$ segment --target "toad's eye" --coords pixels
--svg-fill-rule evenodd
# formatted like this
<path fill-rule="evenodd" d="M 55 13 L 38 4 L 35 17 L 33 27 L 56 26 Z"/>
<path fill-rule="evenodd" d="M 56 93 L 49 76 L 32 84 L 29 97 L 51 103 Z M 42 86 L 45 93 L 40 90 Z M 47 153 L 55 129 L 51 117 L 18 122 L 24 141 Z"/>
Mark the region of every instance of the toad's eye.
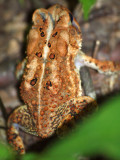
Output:
<path fill-rule="evenodd" d="M 71 24 L 72 22 L 72 26 L 74 26 L 79 34 L 80 31 L 79 26 L 77 22 L 74 17 L 73 17 L 71 13 L 69 13 Z"/>
<path fill-rule="evenodd" d="M 72 24 L 73 20 L 73 17 L 71 13 L 69 13 L 70 19 Z"/>

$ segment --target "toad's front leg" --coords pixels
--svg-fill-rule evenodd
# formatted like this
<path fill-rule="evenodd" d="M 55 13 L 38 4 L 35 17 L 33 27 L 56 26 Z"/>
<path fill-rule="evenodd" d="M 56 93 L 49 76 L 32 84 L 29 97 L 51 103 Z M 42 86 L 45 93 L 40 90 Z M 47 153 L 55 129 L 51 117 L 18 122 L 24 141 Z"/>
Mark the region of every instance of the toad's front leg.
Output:
<path fill-rule="evenodd" d="M 111 61 L 101 61 L 93 58 L 86 55 L 81 51 L 79 51 L 79 52 L 75 59 L 75 64 L 78 69 L 82 66 L 86 66 L 96 70 L 100 73 L 102 73 L 108 75 L 120 73 L 120 63 L 118 64 Z"/>
<path fill-rule="evenodd" d="M 37 135 L 35 127 L 34 127 L 35 125 L 31 117 L 30 113 L 29 113 L 26 105 L 22 106 L 14 110 L 14 111 L 10 116 L 8 120 L 8 126 L 7 133 L 8 141 L 18 153 L 23 154 L 25 153 L 25 150 L 23 142 L 19 134 L 19 128 L 27 132 L 32 134 Z"/>

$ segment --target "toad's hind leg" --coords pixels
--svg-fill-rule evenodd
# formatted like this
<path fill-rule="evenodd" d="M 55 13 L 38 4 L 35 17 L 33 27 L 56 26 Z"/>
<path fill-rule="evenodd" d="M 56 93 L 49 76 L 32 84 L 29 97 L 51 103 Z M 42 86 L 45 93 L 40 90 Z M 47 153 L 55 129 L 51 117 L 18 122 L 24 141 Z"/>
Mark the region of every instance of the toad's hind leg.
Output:
<path fill-rule="evenodd" d="M 57 125 L 59 122 L 58 128 L 60 128 L 64 123 L 65 121 L 65 123 L 73 119 L 73 117 L 76 117 L 74 116 L 79 115 L 79 117 L 85 117 L 83 116 L 87 115 L 93 111 L 97 108 L 97 104 L 95 100 L 90 97 L 86 96 L 81 96 L 83 97 L 80 97 L 72 99 L 64 104 L 60 106 L 59 107 L 59 108 L 56 114 L 58 116 L 54 117 L 54 123 L 53 121 L 54 125 L 53 125 L 54 127 L 56 123 Z M 59 116 L 60 115 L 62 116 Z"/>
<path fill-rule="evenodd" d="M 8 126 L 7 133 L 8 141 L 18 153 L 23 154 L 25 153 L 25 150 L 23 142 L 19 134 L 19 128 L 32 134 L 37 135 L 35 127 L 34 127 L 35 125 L 31 117 L 30 113 L 29 113 L 26 105 L 25 105 L 23 106 L 22 106 L 14 110 L 14 111 L 10 116 L 8 120 Z"/>

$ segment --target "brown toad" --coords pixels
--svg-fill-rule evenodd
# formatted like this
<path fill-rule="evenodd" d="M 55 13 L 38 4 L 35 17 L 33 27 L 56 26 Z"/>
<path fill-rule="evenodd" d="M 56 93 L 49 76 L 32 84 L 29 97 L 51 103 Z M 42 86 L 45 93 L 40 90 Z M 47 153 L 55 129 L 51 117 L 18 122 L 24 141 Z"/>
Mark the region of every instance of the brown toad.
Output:
<path fill-rule="evenodd" d="M 24 145 L 20 136 L 19 135 L 18 128 L 20 128 L 26 132 L 44 138 L 51 136 L 66 120 L 70 120 L 77 114 L 84 111 L 88 111 L 93 109 L 97 106 L 95 101 L 90 97 L 86 96 L 82 96 L 82 91 L 80 77 L 79 72 L 80 66 L 84 64 L 101 72 L 110 74 L 110 73 L 120 71 L 120 65 L 116 65 L 112 62 L 101 62 L 97 60 L 87 56 L 80 52 L 81 46 L 81 36 L 80 27 L 76 20 L 72 16 L 69 10 L 59 5 L 55 5 L 47 9 L 38 9 L 34 12 L 33 17 L 33 24 L 32 28 L 29 33 L 28 37 L 28 41 L 26 63 L 26 67 L 25 67 L 21 85 L 20 88 L 20 93 L 25 105 L 17 108 L 10 116 L 8 120 L 8 140 L 19 153 L 22 154 L 25 152 Z"/>

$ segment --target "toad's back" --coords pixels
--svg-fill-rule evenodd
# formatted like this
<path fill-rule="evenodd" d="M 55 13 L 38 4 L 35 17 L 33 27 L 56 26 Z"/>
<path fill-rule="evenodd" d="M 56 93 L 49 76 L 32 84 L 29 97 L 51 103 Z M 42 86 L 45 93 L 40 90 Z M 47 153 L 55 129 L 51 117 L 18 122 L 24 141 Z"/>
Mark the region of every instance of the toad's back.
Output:
<path fill-rule="evenodd" d="M 63 113 L 66 106 L 63 107 L 63 104 L 67 103 L 69 100 L 79 96 L 81 96 L 81 85 L 79 79 L 79 73 L 75 67 L 74 62 L 74 58 L 81 46 L 81 42 L 80 27 L 67 9 L 57 5 L 52 7 L 47 10 L 43 9 L 39 9 L 34 12 L 33 17 L 33 21 L 34 23 L 28 37 L 27 58 L 27 62 L 21 85 L 21 89 L 20 93 L 24 101 L 27 105 L 30 113 L 31 113 L 32 117 L 36 122 L 37 126 L 37 131 L 40 136 L 47 136 L 48 134 L 52 134 L 52 130 L 55 130 L 59 123 L 59 121 L 54 121 L 56 116 L 59 120 L 59 115 L 63 109 Z"/>

